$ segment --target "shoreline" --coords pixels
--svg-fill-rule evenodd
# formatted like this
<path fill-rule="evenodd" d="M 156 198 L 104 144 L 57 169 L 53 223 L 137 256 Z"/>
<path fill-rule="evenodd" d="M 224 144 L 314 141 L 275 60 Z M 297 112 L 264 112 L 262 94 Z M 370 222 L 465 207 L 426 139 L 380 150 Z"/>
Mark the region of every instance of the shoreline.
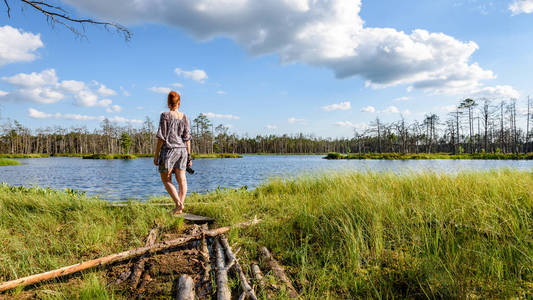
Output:
<path fill-rule="evenodd" d="M 521 153 L 517 154 L 509 153 L 476 153 L 472 154 L 468 153 L 459 154 L 441 153 L 409 153 L 405 154 L 399 153 L 366 153 L 358 154 L 352 153 L 346 154 L 331 152 L 322 158 L 329 160 L 408 160 L 431 160 L 438 159 L 467 160 L 533 160 L 533 153 Z"/>

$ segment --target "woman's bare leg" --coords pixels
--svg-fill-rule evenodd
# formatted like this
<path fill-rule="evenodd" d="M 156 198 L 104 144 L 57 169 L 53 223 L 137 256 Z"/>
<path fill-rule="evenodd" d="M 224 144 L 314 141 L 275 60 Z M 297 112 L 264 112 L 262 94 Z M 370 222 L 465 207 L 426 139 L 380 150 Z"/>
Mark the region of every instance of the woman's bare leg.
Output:
<path fill-rule="evenodd" d="M 179 199 L 181 199 L 181 209 L 183 209 L 184 201 L 186 197 L 187 189 L 187 183 L 185 170 L 181 170 L 176 168 L 174 171 L 179 188 Z"/>
<path fill-rule="evenodd" d="M 182 201 L 180 201 L 180 198 L 176 189 L 176 188 L 172 182 L 172 170 L 171 172 L 165 173 L 160 173 L 161 177 L 161 179 L 164 185 L 166 190 L 176 204 L 176 209 L 172 212 L 175 213 L 181 213 L 180 210 L 181 212 Z"/>

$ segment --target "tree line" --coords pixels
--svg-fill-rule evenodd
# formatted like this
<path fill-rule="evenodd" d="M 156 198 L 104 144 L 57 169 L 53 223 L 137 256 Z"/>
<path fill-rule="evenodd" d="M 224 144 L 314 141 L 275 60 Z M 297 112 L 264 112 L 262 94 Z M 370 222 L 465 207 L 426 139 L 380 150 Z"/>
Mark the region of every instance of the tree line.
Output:
<path fill-rule="evenodd" d="M 388 123 L 384 122 L 378 117 L 365 128 L 355 130 L 352 138 L 324 138 L 304 134 L 288 135 L 240 136 L 230 132 L 230 128 L 221 124 L 216 126 L 206 115 L 200 114 L 191 121 L 192 149 L 193 153 L 325 153 L 329 152 L 352 153 L 383 153 L 387 152 L 406 153 L 435 153 L 439 152 L 458 153 L 520 153 L 533 151 L 533 134 L 530 126 L 533 116 L 533 101 L 529 100 L 526 108 L 518 109 L 515 100 L 495 103 L 487 99 L 474 100 L 469 98 L 461 101 L 444 119 L 433 113 L 427 114 L 422 121 L 416 120 L 409 122 L 402 117 L 396 121 Z M 91 131 L 84 127 L 73 127 L 68 129 L 60 126 L 31 130 L 15 120 L 9 120 L 0 125 L 0 153 L 21 154 L 41 153 L 56 154 L 60 153 L 79 154 L 152 153 L 155 145 L 157 128 L 151 118 L 147 117 L 139 128 L 117 125 L 106 119 L 102 121 L 99 127 Z M 525 126 L 518 126 L 521 121 Z"/>

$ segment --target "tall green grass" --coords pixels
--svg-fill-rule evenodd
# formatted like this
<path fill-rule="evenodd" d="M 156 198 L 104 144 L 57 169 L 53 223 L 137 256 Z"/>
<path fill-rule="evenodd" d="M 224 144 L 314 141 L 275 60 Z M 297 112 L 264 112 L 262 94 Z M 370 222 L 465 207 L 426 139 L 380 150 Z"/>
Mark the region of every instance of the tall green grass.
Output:
<path fill-rule="evenodd" d="M 261 244 L 267 246 L 286 266 L 304 295 L 310 299 L 384 298 L 495 298 L 524 297 L 533 290 L 533 172 L 503 171 L 462 173 L 458 175 L 426 174 L 397 175 L 390 173 L 361 173 L 329 174 L 303 177 L 292 180 L 273 180 L 251 192 L 243 190 L 223 191 L 194 197 L 186 205 L 196 213 L 215 217 L 219 222 L 230 223 L 250 219 L 255 215 L 265 221 L 253 228 L 231 236 L 233 241 L 245 245 L 248 259 L 257 259 L 256 247 Z"/>
<path fill-rule="evenodd" d="M 50 154 L 44 153 L 25 154 L 14 154 L 0 153 L 0 158 L 41 158 L 50 157 Z"/>
<path fill-rule="evenodd" d="M 305 299 L 397 298 L 496 298 L 529 297 L 533 288 L 533 172 L 505 170 L 483 172 L 470 172 L 451 175 L 432 173 L 401 175 L 390 173 L 330 173 L 300 177 L 288 180 L 274 179 L 251 191 L 244 189 L 220 189 L 208 194 L 190 194 L 185 203 L 185 211 L 216 218 L 217 226 L 249 220 L 256 216 L 263 220 L 259 225 L 230 231 L 230 242 L 243 246 L 240 255 L 243 265 L 258 260 L 257 246 L 266 245 L 284 265 Z M 0 241 L 3 248 L 0 254 L 0 280 L 11 279 L 138 246 L 155 218 L 167 226 L 175 226 L 166 209 L 156 206 L 131 204 L 123 208 L 110 207 L 101 201 L 83 196 L 73 191 L 62 192 L 44 189 L 28 189 L 2 185 L 0 189 Z M 98 295 L 121 296 L 107 285 L 102 291 L 102 276 L 95 272 L 97 280 L 83 277 L 84 286 Z M 59 292 L 63 295 L 81 295 L 81 288 L 73 292 Z M 170 201 L 167 197 L 150 201 Z"/>
<path fill-rule="evenodd" d="M 1 158 L 0 159 L 0 166 L 6 166 L 15 165 L 19 165 L 22 164 L 18 161 L 13 159 Z"/>

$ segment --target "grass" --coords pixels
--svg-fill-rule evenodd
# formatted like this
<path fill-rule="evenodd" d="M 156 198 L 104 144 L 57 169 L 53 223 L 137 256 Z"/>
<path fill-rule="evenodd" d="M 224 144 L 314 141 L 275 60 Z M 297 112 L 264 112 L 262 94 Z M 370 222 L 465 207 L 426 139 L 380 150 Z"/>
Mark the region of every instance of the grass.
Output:
<path fill-rule="evenodd" d="M 0 158 L 0 166 L 5 166 L 16 165 L 20 165 L 21 163 L 19 161 L 11 159 L 4 158 Z"/>
<path fill-rule="evenodd" d="M 256 216 L 264 221 L 251 228 L 230 231 L 230 243 L 243 247 L 239 255 L 245 265 L 258 258 L 257 245 L 266 245 L 286 268 L 289 274 L 306 299 L 401 298 L 528 298 L 533 288 L 533 172 L 505 170 L 482 172 L 469 172 L 450 175 L 431 173 L 400 175 L 389 173 L 332 173 L 305 176 L 288 180 L 274 179 L 251 191 L 244 189 L 220 189 L 208 194 L 191 194 L 186 201 L 186 211 L 216 218 L 219 226 L 251 219 Z M 4 250 L 0 254 L 0 280 L 11 279 L 138 246 L 150 227 L 153 219 L 158 219 L 167 226 L 172 223 L 162 207 L 132 204 L 125 208 L 107 207 L 104 202 L 78 194 L 74 191 L 61 192 L 53 190 L 12 187 L 0 186 L 0 240 Z M 62 296 L 81 295 L 82 288 L 112 297 L 121 298 L 120 292 L 112 290 L 102 282 L 103 275 L 98 271 L 84 273 L 79 289 L 58 291 Z M 150 201 L 170 201 L 167 197 Z"/>
<path fill-rule="evenodd" d="M 377 153 L 349 154 L 344 154 L 333 152 L 326 154 L 325 159 L 370 159 L 393 160 L 403 160 L 426 159 L 469 159 L 492 160 L 533 160 L 533 153 L 521 153 L 517 154 L 509 153 L 476 153 L 472 154 L 468 153 L 459 154 L 443 153 L 409 153 L 405 154 L 399 153 Z"/>
<path fill-rule="evenodd" d="M 139 158 L 135 155 L 129 154 L 91 154 L 89 155 L 85 155 L 81 157 L 84 159 L 122 159 L 126 160 Z"/>
<path fill-rule="evenodd" d="M 41 158 L 50 157 L 50 154 L 44 153 L 25 154 L 11 154 L 3 153 L 5 154 L 0 154 L 0 158 Z"/>
<path fill-rule="evenodd" d="M 242 158 L 242 155 L 234 153 L 221 153 L 201 154 L 194 154 L 193 152 L 192 157 L 194 159 L 202 159 L 207 158 L 211 159 L 216 158 Z"/>

